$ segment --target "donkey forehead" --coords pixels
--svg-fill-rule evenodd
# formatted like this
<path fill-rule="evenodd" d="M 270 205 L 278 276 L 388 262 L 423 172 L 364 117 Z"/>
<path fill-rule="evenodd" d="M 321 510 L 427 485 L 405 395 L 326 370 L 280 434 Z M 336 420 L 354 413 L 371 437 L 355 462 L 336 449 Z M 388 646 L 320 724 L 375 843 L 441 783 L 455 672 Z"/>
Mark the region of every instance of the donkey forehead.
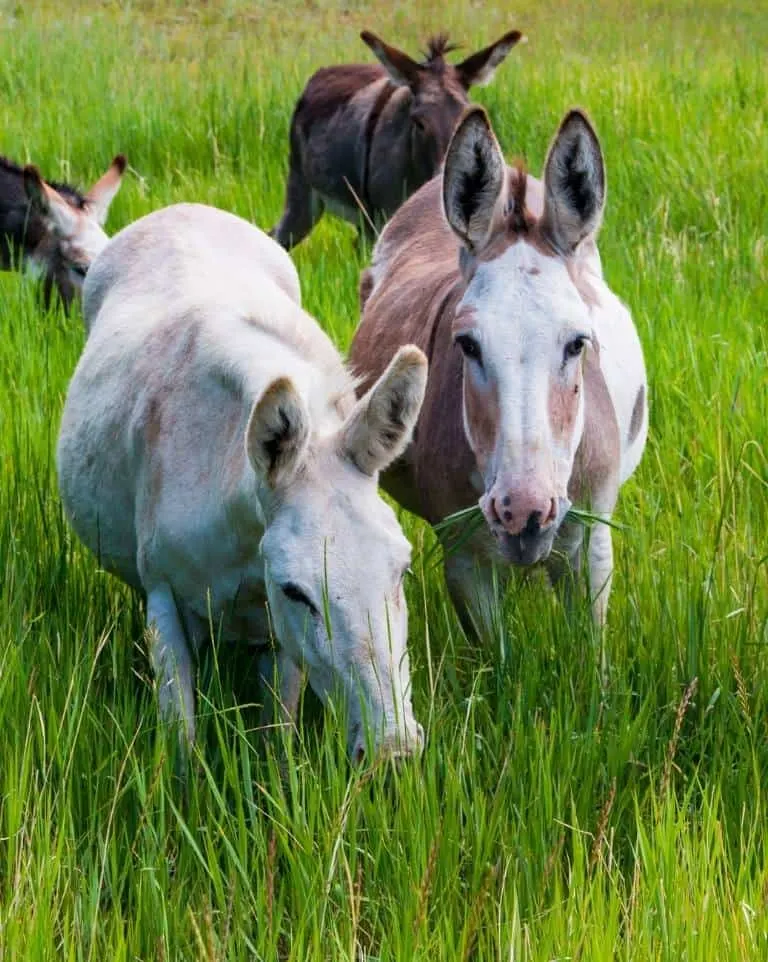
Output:
<path fill-rule="evenodd" d="M 342 465 L 340 471 L 307 471 L 292 484 L 281 500 L 281 505 L 264 539 L 264 552 L 281 555 L 294 554 L 297 547 L 299 556 L 290 563 L 311 572 L 327 561 L 330 573 L 334 568 L 354 566 L 357 570 L 361 557 L 365 558 L 366 572 L 383 560 L 387 568 L 407 562 L 410 556 L 410 544 L 404 536 L 391 507 L 379 496 L 375 478 L 364 476 L 352 465 Z"/>
<path fill-rule="evenodd" d="M 588 309 L 575 284 L 570 271 L 562 258 L 545 253 L 532 244 L 519 240 L 506 247 L 496 258 L 478 261 L 458 309 L 454 329 L 465 328 L 471 325 L 489 333 L 496 329 L 508 331 L 511 327 L 523 334 L 529 329 L 539 335 L 549 330 L 556 336 L 564 330 L 588 331 L 591 326 Z"/>
<path fill-rule="evenodd" d="M 460 83 L 452 67 L 446 67 L 445 71 L 438 73 L 426 69 L 421 72 L 416 90 L 416 98 L 419 105 L 452 106 L 459 110 L 468 104 L 469 100 L 465 90 Z"/>

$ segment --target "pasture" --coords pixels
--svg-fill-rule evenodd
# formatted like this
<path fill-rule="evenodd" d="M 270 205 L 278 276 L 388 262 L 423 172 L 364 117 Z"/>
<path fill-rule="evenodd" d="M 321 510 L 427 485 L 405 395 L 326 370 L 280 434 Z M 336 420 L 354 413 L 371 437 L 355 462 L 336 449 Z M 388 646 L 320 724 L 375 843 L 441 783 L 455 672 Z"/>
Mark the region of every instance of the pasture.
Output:
<path fill-rule="evenodd" d="M 0 0 L 0 152 L 53 178 L 88 185 L 121 150 L 131 165 L 107 222 L 108 233 L 167 203 L 194 200 L 214 204 L 270 229 L 282 210 L 290 113 L 312 69 L 340 61 L 373 61 L 358 32 L 366 27 L 415 55 L 431 32 L 444 29 L 470 50 L 518 27 L 528 36 L 474 99 L 486 105 L 508 160 L 522 155 L 536 175 L 561 114 L 574 103 L 587 108 L 603 140 L 609 195 L 600 248 L 607 282 L 632 309 L 649 365 L 651 427 L 644 459 L 618 501 L 615 573 L 607 628 L 608 684 L 602 689 L 587 605 L 570 620 L 535 578 L 497 600 L 478 644 L 467 642 L 447 598 L 432 530 L 401 513 L 415 552 L 408 592 L 415 714 L 426 730 L 426 750 L 417 763 L 352 770 L 344 754 L 344 723 L 305 697 L 302 731 L 282 744 L 288 760 L 261 748 L 249 655 L 220 648 L 205 652 L 199 667 L 199 751 L 185 791 L 174 780 L 160 738 L 138 598 L 102 571 L 67 529 L 57 492 L 53 454 L 66 387 L 84 341 L 81 315 L 39 308 L 31 284 L 7 273 L 0 280 L 0 960 L 136 960 L 664 960 L 759 959 L 768 956 L 768 387 L 768 74 L 768 9 L 763 1 L 519 3 L 513 11 L 459 0 L 409 5 L 231 0 L 189 5 L 163 0 L 16 4 Z M 294 253 L 306 307 L 345 351 L 357 321 L 357 282 L 366 260 L 350 227 L 327 216 Z"/>

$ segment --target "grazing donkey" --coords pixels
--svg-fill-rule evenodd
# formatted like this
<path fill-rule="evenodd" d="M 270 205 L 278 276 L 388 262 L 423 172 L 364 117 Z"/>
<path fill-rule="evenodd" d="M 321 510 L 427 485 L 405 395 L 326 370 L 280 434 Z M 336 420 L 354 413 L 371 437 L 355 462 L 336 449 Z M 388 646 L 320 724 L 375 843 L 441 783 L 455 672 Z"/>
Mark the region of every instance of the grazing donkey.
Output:
<path fill-rule="evenodd" d="M 407 446 L 426 385 L 426 361 L 419 348 L 403 346 L 366 396 L 356 401 L 354 382 L 329 338 L 300 305 L 298 278 L 290 257 L 261 231 L 233 215 L 199 204 L 180 204 L 147 215 L 117 234 L 88 272 L 82 300 L 89 334 L 65 402 L 57 453 L 60 491 L 71 525 L 105 568 L 146 594 L 151 657 L 162 715 L 181 724 L 182 747 L 192 742 L 195 729 L 191 654 L 209 632 L 209 620 L 222 639 L 247 641 L 263 648 L 263 675 L 272 681 L 269 613 L 279 647 L 277 685 L 282 711 L 294 717 L 304 669 L 321 700 L 340 688 L 349 701 L 349 750 L 355 760 L 364 756 L 366 721 L 377 749 L 400 755 L 419 748 L 423 735 L 412 714 L 406 644 L 407 614 L 402 582 L 411 551 L 392 510 L 377 492 L 378 473 Z"/>
<path fill-rule="evenodd" d="M 70 185 L 43 181 L 36 167 L 30 165 L 23 168 L 0 156 L 0 269 L 7 270 L 20 267 L 43 278 L 44 303 L 49 306 L 55 287 L 67 311 L 81 290 L 84 277 L 91 262 L 109 240 L 102 229 L 111 202 L 119 189 L 126 164 L 125 156 L 117 155 L 104 175 L 84 195 Z"/>
<path fill-rule="evenodd" d="M 642 349 L 629 312 L 604 282 L 595 242 L 605 203 L 605 171 L 599 140 L 585 115 L 576 109 L 566 115 L 549 149 L 542 182 L 507 166 L 484 110 L 476 107 L 467 111 L 451 142 L 442 173 L 413 196 L 386 226 L 374 249 L 372 264 L 361 277 L 362 318 L 351 349 L 350 362 L 366 384 L 374 380 L 401 343 L 420 344 L 429 359 L 429 383 L 412 444 L 382 479 L 385 487 L 406 507 L 434 524 L 478 500 L 487 525 L 467 529 L 467 540 L 444 559 L 448 588 L 466 628 L 490 580 L 490 560 L 525 566 L 545 560 L 554 581 L 579 567 L 584 527 L 565 518 L 572 501 L 608 518 L 616 505 L 619 488 L 638 466 L 647 436 L 646 376 Z M 594 618 L 600 623 L 605 619 L 612 566 L 611 530 L 606 524 L 596 524 L 587 545 Z"/>
<path fill-rule="evenodd" d="M 371 225 L 388 219 L 410 194 L 435 175 L 443 159 L 454 128 L 468 102 L 469 87 L 488 83 L 499 65 L 523 36 L 519 31 L 511 31 L 493 44 L 453 66 L 444 60 L 447 53 L 456 48 L 442 35 L 430 39 L 425 59 L 420 63 L 365 30 L 360 37 L 373 51 L 382 65 L 357 64 L 321 68 L 311 77 L 295 108 L 290 129 L 290 166 L 283 217 L 271 233 L 287 250 L 307 236 L 326 208 L 371 234 Z"/>

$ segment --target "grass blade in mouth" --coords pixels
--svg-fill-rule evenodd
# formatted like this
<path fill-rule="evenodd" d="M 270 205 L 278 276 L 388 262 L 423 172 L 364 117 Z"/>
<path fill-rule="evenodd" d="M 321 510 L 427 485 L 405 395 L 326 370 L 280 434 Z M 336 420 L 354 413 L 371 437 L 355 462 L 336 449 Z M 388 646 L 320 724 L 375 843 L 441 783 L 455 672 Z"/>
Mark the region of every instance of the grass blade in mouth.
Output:
<path fill-rule="evenodd" d="M 473 505 L 448 515 L 432 527 L 440 539 L 445 555 L 455 552 L 466 542 L 485 521 L 482 511 L 478 505 Z M 563 521 L 582 525 L 586 527 L 591 527 L 595 524 L 604 524 L 617 530 L 626 530 L 626 526 L 620 523 L 588 510 L 571 507 L 565 514 Z M 448 538 L 445 534 L 452 529 L 457 529 L 455 535 Z M 432 549 L 425 560 L 429 560 L 436 549 Z"/>

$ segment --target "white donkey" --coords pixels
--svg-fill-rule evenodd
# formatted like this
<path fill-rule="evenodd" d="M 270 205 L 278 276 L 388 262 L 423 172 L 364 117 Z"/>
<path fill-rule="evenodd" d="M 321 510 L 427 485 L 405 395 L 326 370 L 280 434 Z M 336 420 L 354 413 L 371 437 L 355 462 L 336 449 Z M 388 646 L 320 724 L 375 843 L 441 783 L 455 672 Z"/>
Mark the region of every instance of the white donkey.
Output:
<path fill-rule="evenodd" d="M 349 702 L 348 749 L 356 761 L 365 754 L 367 725 L 375 750 L 398 754 L 419 749 L 423 736 L 410 707 L 407 617 L 402 581 L 410 560 L 410 545 L 377 488 L 378 475 L 407 445 L 422 402 L 426 379 L 426 360 L 419 348 L 404 346 L 366 396 L 356 402 L 353 380 L 329 338 L 301 307 L 298 278 L 290 257 L 260 230 L 232 215 L 201 204 L 168 206 L 137 221 L 118 234 L 89 269 L 84 292 L 84 312 L 89 335 L 66 399 L 57 452 L 61 496 L 74 530 L 108 570 L 146 593 L 151 658 L 163 716 L 180 722 L 189 742 L 195 737 L 191 649 L 209 635 L 209 619 L 220 637 L 263 645 L 271 669 L 269 612 L 279 648 L 276 663 L 280 703 L 287 716 L 294 716 L 304 670 L 321 700 L 340 690 Z"/>

